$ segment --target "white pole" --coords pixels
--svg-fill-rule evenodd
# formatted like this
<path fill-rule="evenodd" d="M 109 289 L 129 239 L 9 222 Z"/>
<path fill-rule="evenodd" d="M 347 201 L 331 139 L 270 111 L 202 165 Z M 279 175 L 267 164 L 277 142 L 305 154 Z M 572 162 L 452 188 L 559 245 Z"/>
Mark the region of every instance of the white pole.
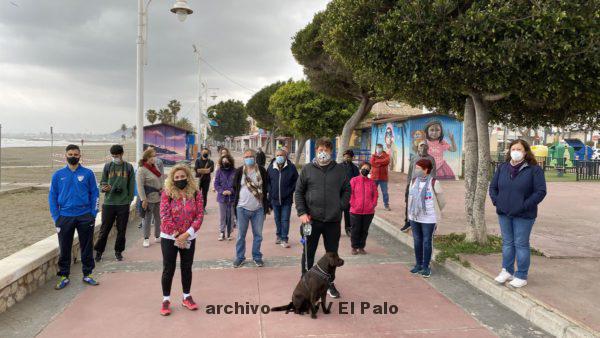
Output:
<path fill-rule="evenodd" d="M 197 138 L 198 150 L 199 152 L 203 142 L 202 142 L 204 137 L 203 133 L 203 129 L 202 127 L 204 122 L 202 114 L 203 110 L 203 105 L 202 94 L 203 86 L 201 72 L 201 67 L 200 52 L 197 48 L 195 52 L 197 54 L 198 70 L 198 119 Z"/>
<path fill-rule="evenodd" d="M 53 170 L 54 164 L 54 147 L 53 132 L 53 128 L 51 125 L 50 129 L 51 139 L 51 155 L 50 159 L 51 163 L 51 167 Z"/>
<path fill-rule="evenodd" d="M 144 59 L 143 55 L 144 41 L 143 37 L 145 9 L 143 0 L 138 0 L 138 24 L 137 47 L 137 61 L 136 98 L 136 124 L 137 128 L 136 137 L 136 163 L 139 163 L 142 157 L 143 149 L 143 140 L 144 132 L 143 127 L 144 121 L 143 108 L 143 65 Z"/>

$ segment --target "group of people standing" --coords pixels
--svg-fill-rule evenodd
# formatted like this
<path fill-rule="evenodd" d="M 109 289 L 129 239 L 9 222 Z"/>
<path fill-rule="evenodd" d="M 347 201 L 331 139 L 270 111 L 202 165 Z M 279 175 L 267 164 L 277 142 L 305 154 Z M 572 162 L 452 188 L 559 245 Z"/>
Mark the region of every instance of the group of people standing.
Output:
<path fill-rule="evenodd" d="M 93 171 L 80 165 L 81 151 L 77 145 L 69 145 L 66 149 L 66 166 L 54 173 L 49 193 L 50 211 L 57 230 L 60 250 L 58 278 L 55 288 L 59 291 L 69 284 L 71 255 L 74 232 L 78 231 L 84 284 L 99 285 L 92 274 L 96 262 L 101 262 L 111 227 L 116 224 L 115 256 L 118 261 L 123 260 L 130 207 L 137 189 L 138 211 L 142 219 L 144 247 L 150 246 L 150 235 L 154 228 L 154 242 L 160 242 L 163 260 L 162 287 L 163 292 L 162 315 L 170 315 L 170 294 L 178 254 L 180 259 L 183 294 L 182 305 L 191 310 L 198 308 L 190 293 L 196 239 L 204 218 L 212 173 L 216 170 L 208 149 L 203 149 L 193 169 L 184 164 L 175 165 L 166 176 L 161 162 L 153 148 L 145 150 L 136 172 L 131 164 L 123 160 L 123 146 L 115 145 L 110 148 L 112 160 L 104 166 L 99 190 Z M 304 245 L 301 268 L 302 275 L 313 266 L 315 253 L 322 236 L 326 252 L 338 252 L 341 234 L 341 221 L 344 216 L 346 233 L 351 239 L 352 255 L 364 254 L 368 233 L 378 201 L 378 186 L 382 192 L 385 209 L 390 210 L 387 188 L 389 157 L 378 144 L 370 162 L 354 165 L 354 152 L 345 151 L 343 164 L 332 159 L 333 143 L 324 137 L 316 142 L 316 158 L 298 172 L 285 149 L 278 149 L 269 165 L 259 152 L 249 149 L 243 152 L 243 164 L 236 169 L 234 159 L 226 148 L 219 149 L 214 185 L 220 212 L 219 241 L 232 241 L 232 232 L 237 228 L 233 267 L 238 268 L 246 262 L 246 235 L 250 227 L 253 235 L 252 259 L 258 268 L 264 265 L 261 249 L 263 225 L 266 216 L 273 210 L 276 227 L 276 244 L 289 249 L 290 218 L 293 202 L 302 225 L 300 229 Z M 498 214 L 503 241 L 502 270 L 495 281 L 518 287 L 526 286 L 529 266 L 529 238 L 537 213 L 537 206 L 547 194 L 543 170 L 538 166 L 527 142 L 515 139 L 510 145 L 506 160 L 496 171 L 490 186 L 490 196 Z M 435 178 L 436 163 L 428 153 L 428 144 L 423 142 L 418 147 L 416 156 L 411 160 L 405 194 L 406 210 L 403 231 L 412 229 L 416 263 L 411 272 L 429 278 L 433 235 L 442 216 L 445 200 L 440 181 Z M 102 209 L 102 222 L 97 243 L 93 245 L 95 220 L 98 210 L 100 191 L 105 194 Z M 334 283 L 335 275 L 331 275 L 328 293 L 333 299 L 341 296 Z M 302 231 L 309 224 L 311 231 Z"/>

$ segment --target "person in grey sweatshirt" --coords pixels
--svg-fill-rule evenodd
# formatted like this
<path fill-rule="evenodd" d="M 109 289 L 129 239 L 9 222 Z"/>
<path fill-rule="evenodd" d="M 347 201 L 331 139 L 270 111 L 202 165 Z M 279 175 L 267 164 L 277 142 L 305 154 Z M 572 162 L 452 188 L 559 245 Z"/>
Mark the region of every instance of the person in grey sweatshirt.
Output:
<path fill-rule="evenodd" d="M 164 178 L 160 171 L 156 166 L 156 153 L 154 149 L 147 149 L 143 154 L 142 160 L 140 161 L 138 171 L 136 177 L 138 196 L 141 202 L 141 206 L 143 214 L 143 220 L 142 224 L 144 235 L 143 247 L 147 247 L 151 244 L 149 240 L 151 229 L 151 223 L 154 218 L 154 230 L 155 242 L 160 242 L 160 193 L 163 187 Z"/>

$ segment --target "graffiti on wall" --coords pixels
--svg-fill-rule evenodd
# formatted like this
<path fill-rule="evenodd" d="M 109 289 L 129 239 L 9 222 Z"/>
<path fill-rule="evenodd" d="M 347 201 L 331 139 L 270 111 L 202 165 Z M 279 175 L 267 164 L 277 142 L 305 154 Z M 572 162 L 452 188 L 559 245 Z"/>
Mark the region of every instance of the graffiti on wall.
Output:
<path fill-rule="evenodd" d="M 428 144 L 430 154 L 436 162 L 436 176 L 441 179 L 455 179 L 462 174 L 461 169 L 462 147 L 462 123 L 451 117 L 443 116 L 424 117 L 406 121 L 372 125 L 371 149 L 375 149 L 377 144 L 381 144 L 386 152 L 390 155 L 390 169 L 399 172 L 407 172 L 410 164 L 410 159 L 417 155 L 417 148 L 420 143 Z"/>

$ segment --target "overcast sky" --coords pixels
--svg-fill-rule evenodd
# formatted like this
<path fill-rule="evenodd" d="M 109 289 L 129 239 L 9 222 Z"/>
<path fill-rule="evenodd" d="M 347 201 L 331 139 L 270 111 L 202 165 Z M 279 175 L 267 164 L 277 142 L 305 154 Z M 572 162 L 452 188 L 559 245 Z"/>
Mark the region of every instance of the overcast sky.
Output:
<path fill-rule="evenodd" d="M 137 0 L 111 0 L 93 1 L 71 0 L 0 0 L 0 119 L 5 133 L 48 131 L 51 125 L 59 132 L 113 132 L 124 122 L 129 126 L 135 123 Z M 194 12 L 183 24 L 169 10 L 175 0 L 152 0 L 149 10 L 148 64 L 145 68 L 145 109 L 164 107 L 170 99 L 179 99 L 183 106 L 181 115 L 197 121 L 198 68 L 192 47 L 194 43 L 200 47 L 203 58 L 220 71 L 245 87 L 256 90 L 274 81 L 301 78 L 303 74 L 290 52 L 291 37 L 311 20 L 314 13 L 325 8 L 328 0 L 188 0 Z M 210 87 L 219 88 L 217 101 L 209 100 L 209 105 L 230 98 L 246 101 L 253 93 L 233 83 L 202 63 L 202 72 Z"/>

